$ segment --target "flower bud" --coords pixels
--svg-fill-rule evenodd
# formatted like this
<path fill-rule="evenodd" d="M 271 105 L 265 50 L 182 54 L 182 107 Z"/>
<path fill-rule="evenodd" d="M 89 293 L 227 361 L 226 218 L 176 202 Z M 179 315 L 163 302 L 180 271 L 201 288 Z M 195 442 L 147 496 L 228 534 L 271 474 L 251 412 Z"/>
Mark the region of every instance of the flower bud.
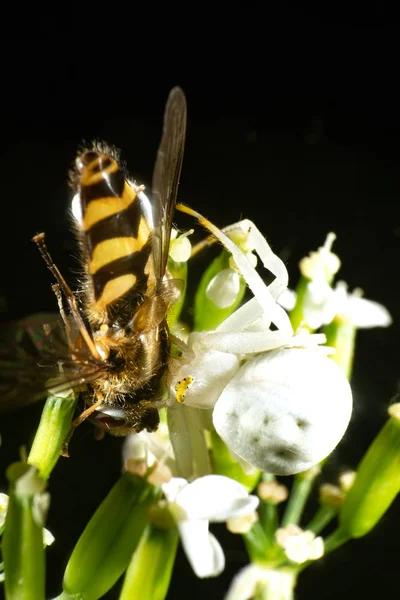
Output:
<path fill-rule="evenodd" d="M 41 418 L 28 459 L 28 463 L 37 467 L 42 477 L 48 479 L 59 458 L 65 441 L 71 429 L 71 425 L 77 401 L 77 396 L 69 389 L 66 394 L 55 395 L 49 394 L 43 409 Z"/>
<path fill-rule="evenodd" d="M 5 583 L 6 596 L 8 600 L 40 600 L 45 598 L 45 571 L 43 525 L 44 515 L 41 509 L 42 504 L 40 500 L 45 487 L 45 482 L 38 474 L 37 469 L 24 463 L 15 463 L 8 469 L 7 474 L 10 484 L 10 493 L 2 543 L 2 551 L 4 559 Z"/>
<path fill-rule="evenodd" d="M 286 501 L 289 495 L 289 490 L 285 485 L 281 484 L 274 480 L 263 480 L 258 486 L 257 491 L 260 499 L 272 504 L 278 504 Z"/>
<path fill-rule="evenodd" d="M 149 484 L 145 479 L 125 473 L 115 485 L 92 517 L 76 545 L 68 562 L 63 581 L 63 589 L 66 597 L 72 596 L 83 597 L 87 600 L 96 600 L 101 597 L 111 588 L 126 569 L 148 522 L 147 514 L 150 506 L 157 500 L 158 490 Z"/>
<path fill-rule="evenodd" d="M 389 408 L 390 417 L 372 443 L 362 460 L 357 472 L 356 478 L 346 497 L 345 501 L 339 514 L 340 531 L 345 535 L 355 538 L 361 537 L 369 532 L 383 516 L 397 495 L 400 491 L 400 404 L 396 403 Z"/>
<path fill-rule="evenodd" d="M 330 484 L 324 484 L 320 486 L 319 493 L 319 499 L 321 504 L 326 505 L 335 510 L 338 510 L 342 506 L 346 496 L 344 492 L 338 487 L 334 485 Z"/>
<path fill-rule="evenodd" d="M 119 600 L 130 600 L 139 596 L 141 600 L 164 600 L 167 594 L 175 560 L 179 537 L 177 528 L 162 529 L 149 525 L 141 539 L 132 559 L 127 571 Z"/>

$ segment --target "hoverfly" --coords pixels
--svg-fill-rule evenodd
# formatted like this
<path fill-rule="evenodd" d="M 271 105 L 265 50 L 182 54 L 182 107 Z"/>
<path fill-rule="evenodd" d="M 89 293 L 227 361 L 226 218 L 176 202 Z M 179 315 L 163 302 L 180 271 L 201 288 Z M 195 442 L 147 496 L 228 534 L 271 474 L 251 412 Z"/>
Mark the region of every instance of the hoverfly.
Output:
<path fill-rule="evenodd" d="M 33 238 L 55 280 L 53 286 L 61 315 L 56 324 L 43 320 L 22 322 L 13 352 L 0 350 L 2 403 L 19 405 L 43 396 L 49 390 L 56 395 L 71 388 L 82 390 L 85 409 L 76 422 L 88 418 L 101 428 L 117 435 L 156 429 L 159 422 L 158 409 L 163 393 L 163 380 L 167 370 L 170 348 L 170 339 L 167 321 L 167 308 L 179 292 L 179 283 L 167 277 L 167 261 L 174 210 L 183 157 L 186 129 L 186 100 L 181 88 L 175 88 L 170 92 L 165 109 L 163 131 L 153 173 L 151 201 L 144 193 L 144 188 L 130 181 L 120 165 L 116 153 L 104 145 L 96 144 L 79 154 L 72 177 L 75 192 L 73 207 L 82 264 L 85 272 L 85 283 L 81 302 L 71 290 L 52 260 L 45 243 L 44 233 Z M 27 393 L 31 382 L 33 391 Z"/>

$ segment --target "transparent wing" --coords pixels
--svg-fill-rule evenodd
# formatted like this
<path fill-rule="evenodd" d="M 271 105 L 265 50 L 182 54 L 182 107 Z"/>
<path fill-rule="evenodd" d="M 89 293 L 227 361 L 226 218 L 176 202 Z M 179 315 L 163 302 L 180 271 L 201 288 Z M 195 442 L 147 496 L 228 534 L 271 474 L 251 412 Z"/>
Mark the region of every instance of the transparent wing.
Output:
<path fill-rule="evenodd" d="M 187 116 L 186 101 L 183 91 L 179 87 L 175 87 L 170 92 L 165 109 L 163 131 L 154 169 L 152 184 L 152 196 L 154 207 L 154 220 L 156 225 L 153 237 L 155 272 L 159 282 L 164 275 L 166 268 L 174 209 L 183 159 L 186 131 L 186 120 Z"/>
<path fill-rule="evenodd" d="M 95 361 L 85 345 L 80 343 L 80 338 L 75 335 L 73 353 L 68 340 L 63 321 L 56 314 L 40 313 L 14 323 L 3 324 L 0 328 L 0 412 L 17 409 L 42 399 L 50 390 L 54 393 L 59 393 L 70 388 L 77 388 L 96 379 L 104 372 L 106 365 Z"/>

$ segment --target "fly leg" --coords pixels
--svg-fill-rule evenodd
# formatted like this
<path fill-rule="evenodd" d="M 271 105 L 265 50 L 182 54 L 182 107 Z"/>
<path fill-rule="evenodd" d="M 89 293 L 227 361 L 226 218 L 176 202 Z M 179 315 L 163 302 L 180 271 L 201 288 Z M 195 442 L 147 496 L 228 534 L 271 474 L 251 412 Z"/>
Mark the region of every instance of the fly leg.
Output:
<path fill-rule="evenodd" d="M 44 233 L 34 236 L 33 240 L 36 244 L 47 266 L 56 280 L 59 290 L 64 294 L 71 316 L 75 322 L 78 329 L 81 335 L 94 359 L 101 360 L 100 354 L 98 352 L 91 335 L 86 326 L 79 310 L 75 296 L 71 290 L 57 267 L 54 263 L 47 249 L 45 242 L 45 237 Z"/>
<path fill-rule="evenodd" d="M 62 447 L 61 455 L 65 457 L 69 457 L 68 446 L 71 438 L 76 428 L 103 404 L 105 398 L 101 397 L 94 404 L 87 408 L 77 417 L 72 421 L 71 428 L 63 444 L 63 449 Z"/>

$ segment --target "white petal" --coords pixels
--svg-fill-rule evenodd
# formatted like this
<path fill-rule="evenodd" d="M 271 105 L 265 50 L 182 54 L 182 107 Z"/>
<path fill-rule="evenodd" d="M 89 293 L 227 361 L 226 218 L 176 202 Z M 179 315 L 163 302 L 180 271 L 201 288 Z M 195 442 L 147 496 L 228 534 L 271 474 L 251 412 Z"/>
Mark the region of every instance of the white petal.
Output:
<path fill-rule="evenodd" d="M 359 297 L 350 295 L 347 302 L 344 317 L 356 327 L 361 328 L 386 327 L 392 324 L 392 318 L 388 310 L 382 305 L 376 302 Z"/>
<path fill-rule="evenodd" d="M 185 521 L 178 524 L 182 544 L 188 559 L 196 575 L 201 578 L 218 576 L 223 570 L 225 565 L 225 558 L 221 546 L 214 536 L 208 530 L 208 520 L 199 520 L 197 521 Z"/>
<path fill-rule="evenodd" d="M 122 448 L 122 452 L 123 466 L 128 459 L 141 460 L 147 460 L 147 441 L 146 432 L 132 434 L 126 437 Z"/>
<path fill-rule="evenodd" d="M 217 274 L 209 283 L 206 290 L 206 297 L 213 302 L 217 307 L 222 309 L 231 306 L 236 300 L 240 290 L 240 277 L 237 272 L 230 268 L 226 268 Z"/>
<path fill-rule="evenodd" d="M 185 236 L 179 236 L 179 237 L 171 241 L 169 252 L 169 256 L 176 262 L 187 262 L 190 257 L 191 253 L 191 244 L 189 239 Z"/>
<path fill-rule="evenodd" d="M 185 487 L 189 485 L 186 479 L 173 477 L 170 481 L 162 485 L 162 489 L 166 497 L 169 502 L 175 502 L 177 496 Z"/>
<path fill-rule="evenodd" d="M 288 311 L 291 311 L 294 307 L 296 303 L 297 295 L 295 291 L 290 289 L 285 289 L 282 293 L 277 299 L 278 304 L 279 304 Z"/>
<path fill-rule="evenodd" d="M 5 511 L 6 512 L 8 507 L 9 501 L 9 496 L 3 493 L 0 493 L 0 512 L 3 511 Z"/>
<path fill-rule="evenodd" d="M 336 364 L 317 350 L 291 348 L 273 351 L 252 359 L 245 364 L 224 390 L 213 411 L 213 423 L 218 433 L 231 450 L 261 470 L 275 474 L 288 475 L 303 471 L 318 463 L 332 451 L 341 439 L 346 429 L 351 415 L 352 397 L 350 386 L 344 374 Z"/>
<path fill-rule="evenodd" d="M 176 503 L 185 510 L 189 519 L 206 519 L 215 522 L 223 522 L 230 518 L 234 518 L 251 513 L 257 508 L 259 501 L 257 497 L 248 495 L 246 488 L 234 480 L 224 476 L 216 475 L 210 475 L 199 478 L 180 491 L 176 498 Z"/>
<path fill-rule="evenodd" d="M 44 546 L 48 546 L 52 545 L 55 540 L 55 538 L 51 532 L 48 529 L 44 528 L 43 529 L 43 542 Z"/>
<path fill-rule="evenodd" d="M 319 281 L 310 282 L 307 286 L 303 303 L 303 312 L 306 323 L 313 329 L 317 329 L 323 324 L 327 324 L 331 322 L 337 312 L 339 299 L 338 296 L 326 282 L 318 280 Z"/>
<path fill-rule="evenodd" d="M 242 569 L 233 579 L 227 594 L 223 600 L 249 600 L 255 596 L 259 582 L 262 577 L 261 569 L 258 565 L 250 564 Z"/>

